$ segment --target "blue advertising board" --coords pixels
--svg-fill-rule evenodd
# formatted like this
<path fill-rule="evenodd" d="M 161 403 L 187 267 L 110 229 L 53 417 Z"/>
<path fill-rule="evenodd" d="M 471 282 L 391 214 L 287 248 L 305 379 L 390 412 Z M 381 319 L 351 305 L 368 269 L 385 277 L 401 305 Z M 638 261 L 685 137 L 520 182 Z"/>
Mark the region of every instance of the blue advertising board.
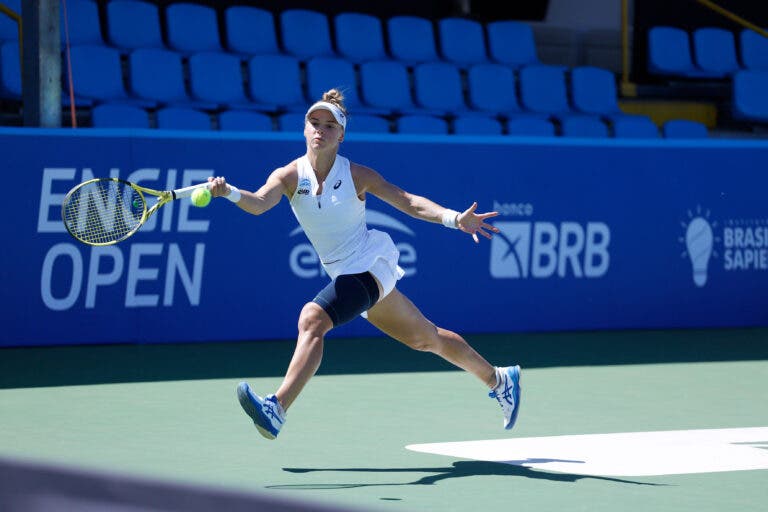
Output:
<path fill-rule="evenodd" d="M 349 134 L 340 154 L 373 168 L 400 187 L 460 211 L 476 200 L 480 211 L 499 211 L 493 221 L 501 233 L 476 245 L 468 235 L 407 216 L 375 198 L 368 197 L 368 226 L 389 232 L 400 249 L 406 276 L 398 285 L 436 324 L 467 333 L 602 329 L 751 326 L 768 325 L 768 205 L 764 197 L 768 182 L 762 163 L 768 160 L 768 143 L 759 141 L 643 141 L 357 135 Z M 115 246 L 89 247 L 72 240 L 61 223 L 60 204 L 69 188 L 90 177 L 115 176 L 162 190 L 201 182 L 209 175 L 223 176 L 242 189 L 257 189 L 271 171 L 305 152 L 301 134 L 240 135 L 141 131 L 3 129 L 0 134 L 6 182 L 4 244 L 0 257 L 4 327 L 0 346 L 59 344 L 273 339 L 295 337 L 298 311 L 328 280 L 285 200 L 261 216 L 248 215 L 226 200 L 216 200 L 206 208 L 193 208 L 186 199 L 166 206 L 135 236 Z M 361 318 L 334 331 L 339 336 L 373 335 L 378 332 Z"/>

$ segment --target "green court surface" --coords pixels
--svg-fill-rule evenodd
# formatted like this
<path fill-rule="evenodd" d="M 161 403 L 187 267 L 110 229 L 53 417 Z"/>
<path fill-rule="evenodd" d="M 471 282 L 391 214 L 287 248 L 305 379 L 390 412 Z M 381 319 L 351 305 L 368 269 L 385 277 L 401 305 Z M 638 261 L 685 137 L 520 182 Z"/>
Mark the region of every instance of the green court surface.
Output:
<path fill-rule="evenodd" d="M 466 336 L 493 364 L 522 364 L 523 399 L 518 424 L 511 432 L 503 430 L 500 410 L 479 382 L 430 355 L 411 351 L 388 339 L 328 339 L 323 366 L 289 413 L 286 425 L 276 442 L 262 439 L 239 407 L 234 391 L 239 380 L 248 380 L 257 393 L 275 390 L 293 347 L 289 341 L 164 345 L 144 345 L 0 349 L 0 456 L 36 460 L 152 478 L 242 490 L 301 501 L 378 510 L 429 511 L 519 510 L 658 511 L 765 511 L 768 504 L 768 329 L 736 330 L 654 331 Z M 648 442 L 643 432 L 663 432 Z M 470 445 L 437 444 L 485 440 Z M 713 442 L 711 432 L 726 436 Z M 491 450 L 473 452 L 480 444 Z M 665 438 L 670 431 L 685 431 Z"/>

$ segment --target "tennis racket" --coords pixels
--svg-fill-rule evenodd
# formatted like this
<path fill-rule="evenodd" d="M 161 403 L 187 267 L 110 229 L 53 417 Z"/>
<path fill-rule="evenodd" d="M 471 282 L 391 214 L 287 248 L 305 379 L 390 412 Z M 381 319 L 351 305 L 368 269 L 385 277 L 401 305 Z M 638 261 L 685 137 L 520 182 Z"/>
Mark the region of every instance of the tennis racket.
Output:
<path fill-rule="evenodd" d="M 130 182 L 116 178 L 97 178 L 83 182 L 69 191 L 62 202 L 62 220 L 67 230 L 74 238 L 83 243 L 94 246 L 103 246 L 115 244 L 128 238 L 137 232 L 144 223 L 165 204 L 173 200 L 191 196 L 192 192 L 199 188 L 209 187 L 210 183 L 203 183 L 175 190 L 160 191 L 142 187 Z M 145 195 L 157 196 L 157 202 L 148 208 Z"/>

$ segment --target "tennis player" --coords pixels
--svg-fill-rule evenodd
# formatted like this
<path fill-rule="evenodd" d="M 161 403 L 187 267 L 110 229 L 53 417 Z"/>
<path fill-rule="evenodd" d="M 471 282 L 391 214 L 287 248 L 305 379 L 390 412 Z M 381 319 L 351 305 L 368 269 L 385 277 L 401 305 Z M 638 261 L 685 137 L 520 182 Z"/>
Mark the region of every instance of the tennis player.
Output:
<path fill-rule="evenodd" d="M 297 344 L 283 381 L 275 393 L 263 398 L 252 391 L 247 383 L 240 383 L 237 389 L 239 402 L 264 438 L 275 439 L 285 423 L 286 413 L 321 364 L 324 337 L 328 331 L 361 315 L 384 333 L 414 349 L 435 353 L 456 366 L 473 374 L 491 389 L 490 396 L 496 399 L 502 408 L 505 428 L 510 430 L 516 421 L 520 400 L 520 366 L 494 367 L 482 357 L 457 333 L 435 326 L 421 312 L 395 285 L 405 272 L 398 266 L 399 251 L 387 233 L 367 228 L 365 218 L 366 194 L 372 194 L 410 216 L 463 231 L 479 242 L 478 235 L 489 238 L 499 230 L 485 221 L 499 213 L 476 213 L 477 202 L 462 212 L 445 208 L 424 197 L 409 193 L 389 182 L 373 169 L 352 162 L 337 153 L 344 138 L 347 120 L 342 93 L 332 88 L 320 100 L 309 107 L 305 117 L 306 154 L 271 173 L 264 184 L 255 192 L 242 191 L 227 183 L 223 177 L 210 177 L 213 197 L 224 196 L 248 213 L 259 215 L 274 207 L 286 195 L 297 219 L 316 251 L 331 281 L 313 300 L 304 305 L 299 315 Z"/>

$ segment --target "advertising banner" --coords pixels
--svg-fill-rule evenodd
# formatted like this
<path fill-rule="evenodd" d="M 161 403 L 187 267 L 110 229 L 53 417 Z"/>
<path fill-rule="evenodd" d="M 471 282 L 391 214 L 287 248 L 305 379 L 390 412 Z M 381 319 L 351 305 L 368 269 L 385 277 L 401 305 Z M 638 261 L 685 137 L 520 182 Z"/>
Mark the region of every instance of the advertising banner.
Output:
<path fill-rule="evenodd" d="M 768 214 L 765 142 L 705 141 L 641 141 L 349 135 L 339 153 L 372 168 L 399 187 L 459 211 L 478 201 L 478 211 L 499 211 L 493 221 L 501 233 L 476 245 L 468 235 L 410 217 L 370 195 L 367 200 L 369 227 L 389 232 L 400 250 L 400 264 L 407 273 L 397 286 L 436 324 L 466 333 L 600 329 L 749 326 L 768 325 Z M 272 170 L 301 155 L 305 149 L 301 134 L 240 135 L 137 131 L 3 129 L 0 134 L 6 181 L 4 244 L 0 257 L 4 327 L 0 340 L 2 346 L 60 344 L 274 339 L 295 337 L 298 312 L 326 284 L 328 279 L 285 200 L 261 216 L 247 214 L 226 200 L 215 200 L 207 208 L 195 208 L 185 199 L 168 204 L 133 237 L 115 246 L 85 247 L 68 235 L 61 221 L 60 205 L 68 189 L 91 177 L 119 177 L 155 189 L 172 189 L 204 181 L 208 175 L 224 176 L 240 189 L 257 190 Z M 362 318 L 333 331 L 338 336 L 376 335 L 377 331 Z"/>

